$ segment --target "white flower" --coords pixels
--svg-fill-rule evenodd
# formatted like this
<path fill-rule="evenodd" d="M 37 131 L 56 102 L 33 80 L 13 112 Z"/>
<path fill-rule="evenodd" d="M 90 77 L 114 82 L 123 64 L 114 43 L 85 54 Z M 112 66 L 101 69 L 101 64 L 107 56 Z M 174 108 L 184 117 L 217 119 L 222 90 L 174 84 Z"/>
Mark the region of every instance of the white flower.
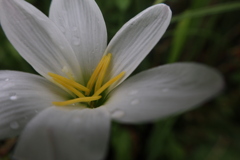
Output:
<path fill-rule="evenodd" d="M 162 36 L 170 22 L 171 14 L 169 7 L 164 4 L 158 4 L 146 9 L 128 22 L 121 28 L 107 46 L 107 36 L 105 24 L 101 13 L 94 0 L 52 0 L 49 18 L 24 0 L 0 0 L 0 16 L 2 28 L 10 41 L 18 51 L 42 77 L 37 75 L 13 71 L 0 71 L 0 139 L 21 135 L 20 139 L 15 151 L 15 158 L 21 160 L 96 160 L 103 159 L 107 146 L 111 119 L 126 123 L 138 123 L 147 122 L 173 114 L 185 111 L 200 104 L 214 95 L 223 87 L 222 79 L 218 72 L 211 68 L 195 63 L 176 63 L 166 65 L 145 71 L 125 80 L 152 49 Z"/>

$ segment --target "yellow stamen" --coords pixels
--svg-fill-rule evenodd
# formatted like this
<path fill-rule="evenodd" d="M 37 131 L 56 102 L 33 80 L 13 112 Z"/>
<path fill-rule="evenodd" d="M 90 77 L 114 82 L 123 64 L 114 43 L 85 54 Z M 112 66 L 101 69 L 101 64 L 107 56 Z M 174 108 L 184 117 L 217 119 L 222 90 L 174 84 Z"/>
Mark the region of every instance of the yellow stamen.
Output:
<path fill-rule="evenodd" d="M 106 89 L 115 82 L 124 76 L 125 72 L 122 72 L 116 76 L 103 85 L 100 89 L 95 92 L 93 96 L 98 96 L 99 95 Z"/>
<path fill-rule="evenodd" d="M 103 65 L 100 73 L 99 74 L 95 87 L 95 93 L 100 88 L 104 79 L 104 77 L 108 68 L 111 58 L 111 54 L 107 54 L 109 55 L 106 55 L 106 57 L 104 61 L 104 65 Z"/>
<path fill-rule="evenodd" d="M 101 98 L 101 96 L 91 96 L 93 97 L 88 97 L 78 98 L 66 101 L 60 102 L 52 102 L 53 105 L 61 106 L 65 106 L 71 104 L 82 102 L 86 102 L 95 101 Z"/>
<path fill-rule="evenodd" d="M 53 73 L 48 73 L 48 75 L 55 79 L 56 79 L 65 83 L 66 84 L 76 88 L 82 91 L 89 92 L 91 91 L 86 87 L 74 81 L 61 76 Z"/>
<path fill-rule="evenodd" d="M 107 56 L 104 56 L 99 63 L 93 73 L 88 82 L 87 87 L 89 90 L 90 91 L 86 91 L 85 94 L 88 95 L 90 94 L 90 92 L 92 89 L 97 79 L 98 75 L 100 72 L 105 61 L 106 57 Z"/>
<path fill-rule="evenodd" d="M 66 76 L 70 77 L 69 79 L 59 75 L 52 73 L 48 73 L 48 74 L 54 81 L 68 90 L 68 91 L 73 93 L 77 98 L 61 102 L 51 102 L 55 105 L 60 106 L 64 106 L 76 103 L 80 103 L 85 102 L 85 104 L 89 107 L 97 107 L 94 105 L 100 105 L 97 103 L 92 103 L 92 101 L 94 101 L 98 100 L 102 97 L 101 95 L 106 89 L 119 80 L 124 76 L 125 72 L 122 72 L 108 81 L 104 84 L 103 82 L 105 79 L 108 68 L 111 60 L 112 54 L 109 53 L 103 57 L 97 66 L 89 80 L 86 87 L 76 82 L 70 74 Z M 68 73 L 66 68 L 64 71 Z M 85 92 L 85 94 L 82 93 Z"/>
<path fill-rule="evenodd" d="M 57 79 L 53 78 L 54 81 L 60 84 L 64 87 L 72 92 L 79 97 L 85 97 L 83 94 L 71 86 Z"/>

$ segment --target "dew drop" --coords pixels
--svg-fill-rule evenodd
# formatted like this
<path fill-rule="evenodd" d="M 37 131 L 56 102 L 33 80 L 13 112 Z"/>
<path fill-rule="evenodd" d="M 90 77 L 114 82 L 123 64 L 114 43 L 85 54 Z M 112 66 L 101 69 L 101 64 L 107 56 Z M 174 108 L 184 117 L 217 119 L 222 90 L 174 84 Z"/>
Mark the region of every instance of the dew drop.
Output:
<path fill-rule="evenodd" d="M 73 31 L 77 31 L 78 29 L 75 25 L 72 29 Z"/>
<path fill-rule="evenodd" d="M 59 46 L 61 50 L 62 50 L 66 49 L 64 47 L 60 45 L 61 46 Z"/>
<path fill-rule="evenodd" d="M 45 21 L 47 20 L 41 17 L 39 17 L 37 18 L 41 21 Z"/>
<path fill-rule="evenodd" d="M 80 123 L 81 122 L 81 118 L 77 117 L 73 119 L 73 122 L 76 123 Z"/>
<path fill-rule="evenodd" d="M 98 19 L 97 18 L 97 23 L 100 24 L 100 20 Z"/>
<path fill-rule="evenodd" d="M 111 116 L 113 117 L 111 118 L 119 118 L 123 117 L 125 113 L 123 111 L 119 110 L 114 110 L 116 111 L 113 111 Z"/>
<path fill-rule="evenodd" d="M 131 105 L 135 105 L 139 104 L 139 100 L 137 99 L 131 101 Z"/>
<path fill-rule="evenodd" d="M 63 72 L 66 74 L 69 73 L 69 70 L 67 66 L 63 66 L 62 71 Z"/>
<path fill-rule="evenodd" d="M 78 137 L 77 135 L 77 141 L 81 143 L 82 144 L 86 143 L 85 139 L 86 139 L 83 135 L 79 135 Z"/>
<path fill-rule="evenodd" d="M 76 41 L 75 40 L 74 45 L 79 45 L 80 43 Z"/>
<path fill-rule="evenodd" d="M 5 81 L 9 81 L 9 78 L 6 78 Z"/>
<path fill-rule="evenodd" d="M 17 97 L 16 93 L 10 93 L 9 96 L 10 96 L 10 100 L 14 100 L 13 101 L 18 99 L 18 95 Z"/>
<path fill-rule="evenodd" d="M 14 122 L 10 123 L 10 128 L 14 129 L 18 129 L 19 127 L 19 126 L 18 122 Z"/>
<path fill-rule="evenodd" d="M 75 45 L 79 45 L 80 43 L 80 39 L 77 37 L 73 37 L 73 44 Z"/>
<path fill-rule="evenodd" d="M 65 27 L 64 22 L 64 20 L 63 20 L 61 15 L 60 14 L 58 18 L 59 26 L 60 30 L 64 33 L 66 32 L 65 29 L 66 31 Z"/>
<path fill-rule="evenodd" d="M 133 90 L 129 92 L 129 95 L 134 95 L 138 93 L 140 91 L 134 90 Z"/>
<path fill-rule="evenodd" d="M 74 103 L 70 105 L 75 106 L 76 106 L 76 103 Z"/>
<path fill-rule="evenodd" d="M 162 92 L 168 92 L 169 90 L 169 88 L 166 88 L 162 89 Z"/>
<path fill-rule="evenodd" d="M 59 26 L 60 30 L 64 33 L 65 33 L 65 27 L 63 26 Z"/>

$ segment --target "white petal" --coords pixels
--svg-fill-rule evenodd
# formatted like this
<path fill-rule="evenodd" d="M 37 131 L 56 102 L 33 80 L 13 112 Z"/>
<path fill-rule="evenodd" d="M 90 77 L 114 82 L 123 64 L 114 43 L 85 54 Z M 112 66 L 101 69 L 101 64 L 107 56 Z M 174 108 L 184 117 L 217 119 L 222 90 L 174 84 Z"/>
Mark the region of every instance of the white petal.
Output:
<path fill-rule="evenodd" d="M 99 160 L 103 159 L 107 146 L 109 136 L 110 126 L 110 119 L 109 114 L 106 109 L 102 107 L 95 109 L 74 109 L 70 110 L 57 107 L 52 107 L 47 109 L 42 112 L 28 124 L 21 137 L 16 149 L 14 158 L 21 160 Z"/>
<path fill-rule="evenodd" d="M 44 109 L 51 106 L 52 101 L 63 101 L 63 97 L 65 96 L 65 92 L 58 87 L 49 82 L 45 79 L 39 76 L 31 74 L 21 72 L 7 71 L 0 71 L 0 140 L 8 137 L 12 137 L 18 135 L 29 121 L 38 113 Z"/>
<path fill-rule="evenodd" d="M 81 74 L 78 62 L 77 62 L 75 54 L 65 37 L 52 21 L 42 13 L 30 4 L 25 1 L 21 0 L 2 0 L 0 6 L 1 24 L 6 35 L 10 41 L 13 45 L 24 58 L 32 65 L 34 69 L 42 75 L 46 77 L 48 72 L 52 72 L 66 77 L 66 72 L 73 74 L 78 78 L 81 77 Z"/>
<path fill-rule="evenodd" d="M 215 70 L 209 67 L 203 65 L 192 63 L 176 63 L 172 64 L 166 65 L 142 72 L 130 78 L 124 82 L 117 88 L 113 92 L 106 106 L 112 113 L 112 117 L 117 121 L 129 123 L 137 123 L 150 121 L 188 110 L 199 105 L 213 96 L 221 90 L 223 86 L 223 80 L 220 74 Z"/>
<path fill-rule="evenodd" d="M 113 65 L 111 77 L 118 75 L 122 71 L 126 72 L 125 75 L 118 84 L 128 77 L 139 64 L 153 48 L 162 36 L 166 30 L 170 22 L 171 16 L 171 11 L 167 5 L 163 4 L 159 4 L 151 7 L 145 10 L 129 21 L 122 27 L 111 41 L 107 48 L 106 53 L 112 53 L 113 57 L 112 64 Z"/>
<path fill-rule="evenodd" d="M 105 23 L 102 14 L 94 0 L 53 0 L 50 11 L 50 17 L 58 26 L 65 35 L 77 55 L 81 68 L 84 68 L 84 76 L 88 77 L 93 71 L 103 55 L 105 48 L 106 50 L 107 39 L 107 35 Z"/>

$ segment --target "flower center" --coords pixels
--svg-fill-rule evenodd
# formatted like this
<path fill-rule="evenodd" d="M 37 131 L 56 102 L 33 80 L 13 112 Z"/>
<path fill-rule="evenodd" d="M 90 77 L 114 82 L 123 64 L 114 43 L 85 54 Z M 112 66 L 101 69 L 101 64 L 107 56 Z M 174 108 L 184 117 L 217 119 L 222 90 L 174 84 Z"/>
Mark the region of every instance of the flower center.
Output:
<path fill-rule="evenodd" d="M 64 106 L 77 103 L 86 103 L 88 107 L 89 106 L 91 107 L 90 103 L 91 103 L 98 100 L 102 98 L 101 94 L 111 85 L 120 79 L 124 76 L 125 72 L 122 72 L 108 81 L 104 84 L 103 83 L 106 72 L 109 66 L 111 60 L 112 54 L 108 53 L 110 54 L 105 55 L 101 60 L 94 71 L 89 80 L 86 87 L 78 83 L 72 79 L 69 79 L 59 75 L 52 73 L 48 73 L 49 76 L 57 83 L 75 95 L 76 98 L 69 100 L 61 102 L 51 102 L 55 105 L 60 106 Z"/>

